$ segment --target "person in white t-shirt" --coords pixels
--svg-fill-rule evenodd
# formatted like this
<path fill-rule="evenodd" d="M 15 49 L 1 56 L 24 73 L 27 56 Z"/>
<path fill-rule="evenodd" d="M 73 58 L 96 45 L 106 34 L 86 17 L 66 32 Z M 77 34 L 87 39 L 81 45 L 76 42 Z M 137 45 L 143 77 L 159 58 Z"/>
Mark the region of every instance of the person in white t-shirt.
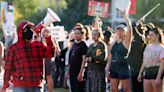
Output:
<path fill-rule="evenodd" d="M 144 92 L 162 92 L 162 88 L 163 84 L 162 86 L 163 79 L 164 63 L 164 46 L 163 42 L 164 42 L 162 38 L 164 36 L 162 30 L 161 30 L 158 28 L 154 28 L 150 30 L 149 29 L 149 33 L 148 37 L 149 43 L 146 47 L 144 51 L 143 58 L 143 63 L 142 65 L 137 79 L 139 80 L 137 81 L 141 81 L 143 75 L 144 81 Z"/>

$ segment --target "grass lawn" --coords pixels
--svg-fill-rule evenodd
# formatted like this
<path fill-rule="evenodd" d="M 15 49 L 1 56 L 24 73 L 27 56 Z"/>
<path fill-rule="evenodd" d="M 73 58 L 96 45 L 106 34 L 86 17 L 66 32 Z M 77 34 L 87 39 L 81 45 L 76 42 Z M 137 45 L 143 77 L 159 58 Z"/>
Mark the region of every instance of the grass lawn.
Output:
<path fill-rule="evenodd" d="M 67 89 L 60 88 L 56 88 L 55 87 L 54 92 L 69 92 L 69 90 Z"/>
<path fill-rule="evenodd" d="M 69 89 L 60 88 L 56 88 L 55 87 L 54 92 L 69 92 Z M 164 92 L 164 80 L 163 82 L 163 92 Z M 12 92 L 11 90 L 10 92 Z M 1 87 L 1 86 L 0 85 L 0 87 Z"/>

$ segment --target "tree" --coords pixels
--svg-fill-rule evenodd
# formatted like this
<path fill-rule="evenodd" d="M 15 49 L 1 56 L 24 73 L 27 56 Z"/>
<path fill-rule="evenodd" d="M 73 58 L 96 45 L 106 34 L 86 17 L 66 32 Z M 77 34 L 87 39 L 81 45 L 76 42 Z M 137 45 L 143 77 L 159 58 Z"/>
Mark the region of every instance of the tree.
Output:
<path fill-rule="evenodd" d="M 151 9 L 156 5 L 159 3 L 161 4 L 159 7 L 154 10 L 151 14 L 146 17 L 145 22 L 152 22 L 159 26 L 164 28 L 163 22 L 164 24 L 164 17 L 163 19 L 164 14 L 164 10 L 163 12 L 164 7 L 163 4 L 164 4 L 164 0 L 136 0 L 137 4 L 137 14 L 132 16 L 134 18 L 139 19 Z"/>
<path fill-rule="evenodd" d="M 58 13 L 63 11 L 63 10 L 67 8 L 67 2 L 66 4 L 65 0 L 15 0 L 14 3 L 15 11 L 15 15 L 16 23 L 18 23 L 22 20 L 26 20 L 25 19 L 33 22 L 36 23 L 40 22 L 44 17 L 46 15 L 47 11 L 46 9 L 49 7 L 53 9 L 54 11 Z"/>
<path fill-rule="evenodd" d="M 33 14 L 38 12 L 38 0 L 16 0 L 14 1 L 15 13 L 15 18 L 17 23 L 21 21 L 21 20 L 25 20 L 26 19 Z"/>
<path fill-rule="evenodd" d="M 76 23 L 79 22 L 83 23 L 84 24 L 91 24 L 91 22 L 93 18 L 93 17 L 87 15 L 88 9 L 88 0 L 66 0 L 66 1 L 68 4 L 68 6 L 66 10 L 61 14 L 63 16 L 61 16 L 63 20 L 63 24 L 64 24 L 66 29 L 69 30 L 71 30 Z M 102 0 L 100 1 L 102 2 L 109 2 L 112 0 Z M 94 0 L 95 1 L 99 1 L 101 0 Z"/>

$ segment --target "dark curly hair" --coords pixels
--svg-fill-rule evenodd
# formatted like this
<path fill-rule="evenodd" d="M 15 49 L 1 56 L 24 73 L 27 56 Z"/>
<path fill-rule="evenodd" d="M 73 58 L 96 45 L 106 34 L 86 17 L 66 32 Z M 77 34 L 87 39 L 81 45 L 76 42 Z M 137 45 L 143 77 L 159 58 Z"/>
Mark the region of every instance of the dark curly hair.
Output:
<path fill-rule="evenodd" d="M 153 28 L 149 30 L 149 32 L 153 32 L 157 35 L 159 35 L 159 39 L 158 37 L 159 42 L 163 44 L 164 46 L 164 37 L 163 39 L 164 33 L 163 35 L 163 30 L 158 27 L 154 28 Z"/>

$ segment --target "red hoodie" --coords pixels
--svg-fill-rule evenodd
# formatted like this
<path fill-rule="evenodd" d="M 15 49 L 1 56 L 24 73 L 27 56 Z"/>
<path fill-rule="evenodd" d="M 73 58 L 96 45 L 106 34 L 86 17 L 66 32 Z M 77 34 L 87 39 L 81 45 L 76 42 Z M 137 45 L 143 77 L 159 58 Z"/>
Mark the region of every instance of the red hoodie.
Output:
<path fill-rule="evenodd" d="M 12 77 L 12 82 L 15 88 L 16 87 L 40 87 L 41 82 L 42 84 L 43 74 L 43 62 L 44 58 L 50 58 L 54 56 L 54 51 L 53 44 L 51 40 L 51 37 L 46 37 L 47 46 L 45 46 L 42 42 L 36 41 L 30 42 L 26 42 L 23 38 L 22 31 L 23 33 L 23 28 L 26 24 L 30 25 L 30 22 L 26 21 L 24 21 L 19 25 L 18 32 L 18 42 L 10 46 L 7 52 L 7 54 L 5 58 L 5 66 L 4 81 L 3 88 L 5 89 L 9 87 L 9 83 L 11 80 Z"/>

